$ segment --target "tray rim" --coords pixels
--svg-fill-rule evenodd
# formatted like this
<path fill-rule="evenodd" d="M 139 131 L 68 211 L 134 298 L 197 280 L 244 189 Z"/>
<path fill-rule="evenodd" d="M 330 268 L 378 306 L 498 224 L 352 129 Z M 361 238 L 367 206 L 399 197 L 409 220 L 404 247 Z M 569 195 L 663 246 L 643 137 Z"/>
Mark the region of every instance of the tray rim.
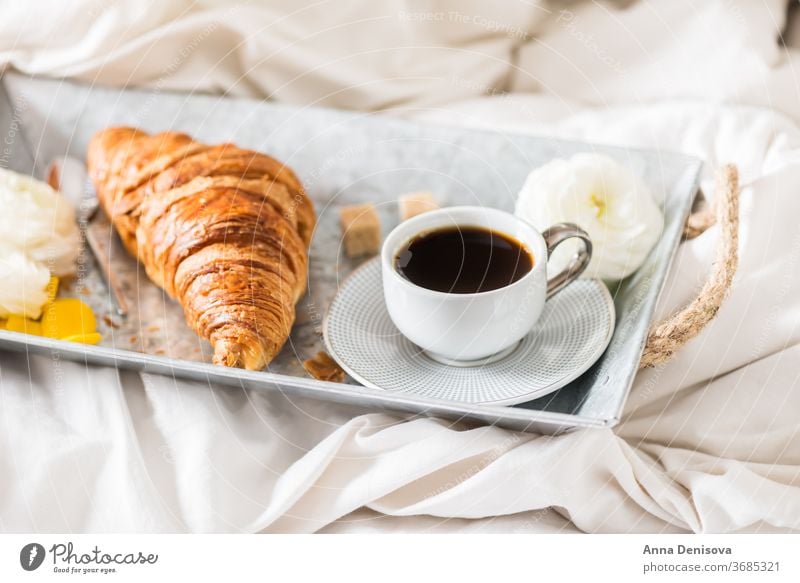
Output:
<path fill-rule="evenodd" d="M 216 366 L 211 364 L 137 352 L 123 348 L 84 345 L 14 332 L 0 330 L 0 348 L 28 354 L 64 354 L 68 360 L 194 380 L 218 383 L 225 386 L 259 390 L 280 390 L 283 394 L 317 398 L 326 401 L 414 414 L 464 420 L 472 420 L 517 430 L 559 433 L 578 428 L 610 428 L 618 423 L 636 376 L 632 374 L 624 390 L 619 392 L 617 412 L 609 418 L 586 417 L 575 414 L 489 404 L 474 404 L 419 397 L 356 385 L 330 382 L 263 371 L 249 371 Z M 627 153 L 649 154 L 659 160 L 665 157 L 680 163 L 684 168 L 679 178 L 671 190 L 683 192 L 681 226 L 689 214 L 701 179 L 703 160 L 689 154 L 663 149 L 632 147 L 574 140 L 505 129 L 497 132 L 487 128 L 420 122 L 385 115 L 381 118 L 384 123 L 418 126 L 435 125 L 457 131 L 542 139 L 555 143 Z M 6 77 L 40 82 L 55 82 L 104 91 L 149 95 L 153 92 L 143 88 L 124 88 L 101 85 L 94 86 L 78 81 L 31 76 L 0 70 L 0 90 L 10 96 Z M 354 119 L 374 117 L 377 112 L 355 112 L 328 107 L 304 106 L 270 102 L 269 107 L 295 114 L 305 111 L 328 111 Z M 664 260 L 663 274 L 654 299 L 649 321 L 663 293 L 666 279 L 680 244 L 679 236 Z M 22 126 L 19 132 L 20 140 L 30 153 L 31 144 Z M 221 96 L 209 94 L 193 94 L 195 98 L 220 100 Z M 251 98 L 234 98 L 256 104 L 265 101 Z M 186 96 L 182 91 L 164 91 L 159 93 Z M 640 341 L 639 360 L 647 337 Z M 38 157 L 34 156 L 34 167 L 38 162 Z"/>
<path fill-rule="evenodd" d="M 394 394 L 380 389 L 285 375 L 263 371 L 252 371 L 135 352 L 130 350 L 88 345 L 4 330 L 0 330 L 0 348 L 37 355 L 71 355 L 70 360 L 87 364 L 118 367 L 119 363 L 129 365 L 122 368 L 192 380 L 216 381 L 229 387 L 238 387 L 250 389 L 281 390 L 285 387 L 302 389 L 306 396 L 316 396 L 324 400 L 339 402 L 348 401 L 354 405 L 369 406 L 373 402 L 383 405 L 388 409 L 395 409 L 394 404 L 399 401 L 425 410 L 422 414 L 446 412 L 468 418 L 495 413 L 502 417 L 526 422 L 547 421 L 554 423 L 566 422 L 567 426 L 576 425 L 588 427 L 608 427 L 608 420 L 581 418 L 584 422 L 579 424 L 574 423 L 576 416 L 570 414 L 494 405 L 479 405 L 429 398 L 411 397 L 404 394 Z M 292 391 L 281 391 L 287 394 Z"/>
<path fill-rule="evenodd" d="M 702 167 L 703 160 L 691 154 L 677 150 L 634 146 L 627 146 L 599 141 L 587 141 L 521 131 L 506 128 L 495 130 L 479 126 L 458 125 L 454 123 L 427 121 L 422 122 L 401 117 L 391 111 L 362 111 L 348 110 L 322 105 L 297 105 L 243 96 L 229 96 L 207 92 L 187 92 L 174 89 L 150 90 L 146 87 L 120 87 L 103 84 L 93 84 L 77 79 L 54 77 L 46 77 L 39 75 L 27 75 L 11 69 L 0 67 L 0 83 L 8 94 L 7 78 L 36 82 L 56 83 L 86 88 L 88 90 L 111 91 L 143 95 L 166 95 L 214 100 L 234 100 L 259 104 L 268 104 L 270 108 L 296 113 L 307 111 L 328 112 L 352 118 L 380 117 L 383 122 L 417 126 L 435 125 L 443 128 L 480 133 L 544 139 L 554 143 L 599 147 L 605 150 L 614 150 L 620 152 L 630 152 L 649 153 L 676 159 L 683 159 L 687 164 L 696 163 Z M 30 146 L 26 135 L 25 144 Z"/>

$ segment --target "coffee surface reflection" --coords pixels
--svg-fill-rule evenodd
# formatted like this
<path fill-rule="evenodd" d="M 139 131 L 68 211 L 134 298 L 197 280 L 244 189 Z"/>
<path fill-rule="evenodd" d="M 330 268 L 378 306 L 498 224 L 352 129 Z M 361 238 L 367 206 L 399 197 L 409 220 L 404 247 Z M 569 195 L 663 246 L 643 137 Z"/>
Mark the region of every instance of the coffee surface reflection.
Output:
<path fill-rule="evenodd" d="M 534 266 L 534 257 L 527 248 L 511 236 L 496 231 L 474 226 L 453 226 L 425 232 L 411 239 L 397 254 L 394 262 L 395 268 L 404 278 L 421 287 L 440 292 L 463 294 L 485 292 L 508 286 L 525 276 Z"/>

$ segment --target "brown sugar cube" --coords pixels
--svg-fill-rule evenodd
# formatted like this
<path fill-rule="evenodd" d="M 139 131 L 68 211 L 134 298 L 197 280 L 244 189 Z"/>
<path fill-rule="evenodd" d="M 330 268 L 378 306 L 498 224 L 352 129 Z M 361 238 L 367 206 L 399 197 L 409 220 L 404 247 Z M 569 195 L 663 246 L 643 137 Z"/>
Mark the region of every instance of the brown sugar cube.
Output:
<path fill-rule="evenodd" d="M 431 192 L 414 192 L 403 195 L 399 199 L 399 210 L 401 222 L 426 212 L 440 208 Z"/>
<path fill-rule="evenodd" d="M 337 382 L 343 382 L 345 378 L 345 372 L 327 353 L 320 351 L 314 358 L 305 360 L 303 363 L 305 370 L 313 377 L 318 380 Z"/>
<path fill-rule="evenodd" d="M 344 239 L 345 250 L 348 257 L 355 257 L 375 254 L 379 251 L 381 242 L 380 221 L 375 208 L 371 203 L 343 207 L 340 211 L 340 217 L 342 232 Z"/>

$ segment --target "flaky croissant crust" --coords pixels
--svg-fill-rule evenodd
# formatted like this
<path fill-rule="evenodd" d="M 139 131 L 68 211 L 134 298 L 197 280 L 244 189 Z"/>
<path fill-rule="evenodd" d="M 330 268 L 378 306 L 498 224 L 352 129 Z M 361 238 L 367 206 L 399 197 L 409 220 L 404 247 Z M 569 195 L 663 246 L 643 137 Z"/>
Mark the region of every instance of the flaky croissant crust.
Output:
<path fill-rule="evenodd" d="M 316 219 L 313 206 L 292 170 L 271 157 L 230 144 L 210 146 L 195 141 L 185 133 L 169 132 L 151 135 L 135 128 L 111 127 L 97 133 L 90 142 L 87 164 L 101 203 L 129 252 L 139 259 L 151 280 L 182 305 L 189 327 L 213 344 L 215 364 L 259 370 L 271 361 L 288 338 L 295 316 L 295 305 L 306 289 L 308 248 Z"/>

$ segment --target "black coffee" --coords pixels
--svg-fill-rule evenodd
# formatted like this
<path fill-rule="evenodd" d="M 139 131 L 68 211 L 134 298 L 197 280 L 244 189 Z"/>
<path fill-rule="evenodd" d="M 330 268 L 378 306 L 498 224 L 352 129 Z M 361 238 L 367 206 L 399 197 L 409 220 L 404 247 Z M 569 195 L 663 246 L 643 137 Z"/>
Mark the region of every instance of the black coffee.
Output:
<path fill-rule="evenodd" d="M 395 257 L 395 267 L 400 274 L 416 285 L 432 290 L 460 294 L 490 291 L 506 286 L 519 280 L 533 268 L 534 259 L 531 253 L 519 242 L 507 235 L 479 227 L 464 226 L 444 228 L 421 234 L 409 242 Z"/>

